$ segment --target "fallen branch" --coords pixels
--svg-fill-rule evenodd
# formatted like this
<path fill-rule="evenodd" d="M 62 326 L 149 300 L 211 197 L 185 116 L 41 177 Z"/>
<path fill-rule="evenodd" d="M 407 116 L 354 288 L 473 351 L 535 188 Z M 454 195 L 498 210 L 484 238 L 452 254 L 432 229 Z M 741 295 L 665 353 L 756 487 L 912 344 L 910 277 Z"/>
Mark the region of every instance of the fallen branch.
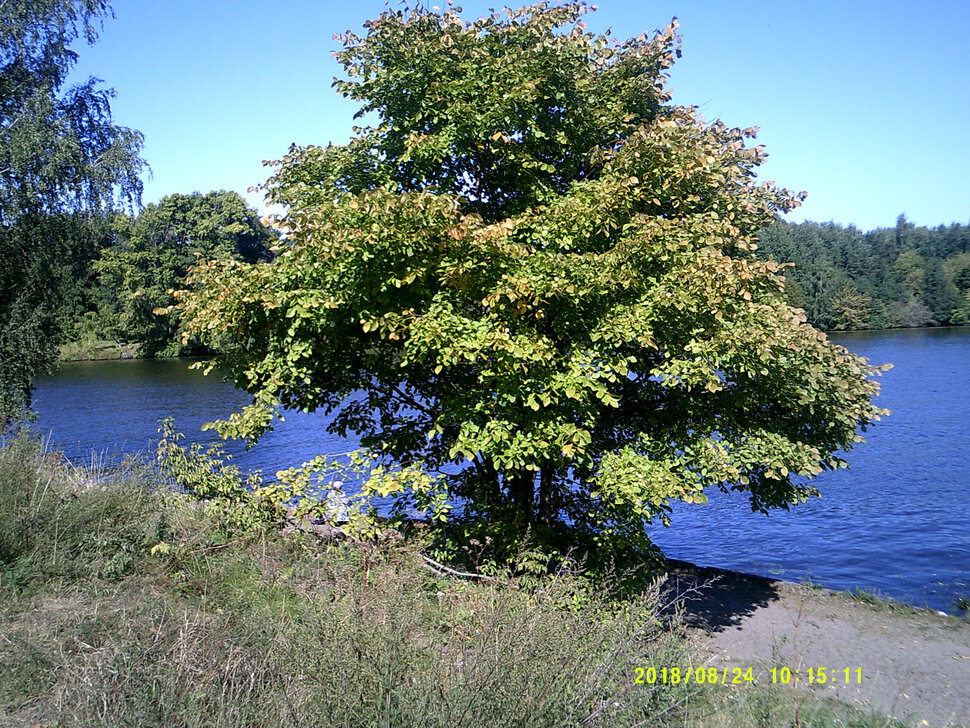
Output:
<path fill-rule="evenodd" d="M 467 572 L 461 572 L 450 568 L 438 562 L 423 554 L 421 554 L 427 568 L 440 576 L 446 573 L 456 576 L 466 578 L 480 579 L 484 581 L 494 581 L 493 578 L 482 574 Z"/>

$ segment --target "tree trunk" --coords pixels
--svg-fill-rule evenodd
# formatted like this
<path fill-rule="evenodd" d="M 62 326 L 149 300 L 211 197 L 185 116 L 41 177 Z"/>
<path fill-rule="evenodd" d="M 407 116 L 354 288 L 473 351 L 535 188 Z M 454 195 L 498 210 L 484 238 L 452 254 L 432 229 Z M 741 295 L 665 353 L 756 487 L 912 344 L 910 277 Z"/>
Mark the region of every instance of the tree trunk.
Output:
<path fill-rule="evenodd" d="M 486 491 L 483 493 L 486 503 L 493 505 L 500 503 L 502 498 L 500 477 L 492 461 L 484 458 L 480 459 L 476 458 L 475 464 L 478 471 L 486 485 Z"/>
<path fill-rule="evenodd" d="M 532 524 L 535 519 L 535 472 L 523 469 L 514 473 L 509 476 L 509 483 L 514 505 L 518 511 L 517 518 L 526 524 Z"/>
<path fill-rule="evenodd" d="M 538 520 L 546 524 L 550 523 L 552 515 L 552 502 L 551 504 L 554 471 L 553 467 L 548 465 L 541 468 L 539 472 Z"/>

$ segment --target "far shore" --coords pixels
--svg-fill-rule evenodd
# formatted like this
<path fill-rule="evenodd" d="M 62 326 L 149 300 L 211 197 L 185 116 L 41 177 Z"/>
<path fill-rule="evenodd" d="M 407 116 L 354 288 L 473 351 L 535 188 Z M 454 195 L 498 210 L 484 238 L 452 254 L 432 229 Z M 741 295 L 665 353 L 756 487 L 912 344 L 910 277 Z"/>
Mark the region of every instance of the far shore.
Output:
<path fill-rule="evenodd" d="M 60 362 L 112 360 L 122 360 L 143 358 L 140 353 L 140 345 L 135 343 L 122 343 L 105 340 L 69 342 L 60 347 Z"/>
<path fill-rule="evenodd" d="M 192 358 L 197 357 L 173 357 L 145 356 L 141 354 L 141 345 L 137 343 L 124 343 L 106 340 L 68 342 L 60 347 L 60 362 L 120 360 L 151 358 L 161 359 Z M 876 332 L 907 331 L 930 329 L 956 329 L 967 328 L 969 325 L 949 325 L 945 326 L 927 326 L 832 330 L 824 330 L 827 335 L 837 335 Z"/>

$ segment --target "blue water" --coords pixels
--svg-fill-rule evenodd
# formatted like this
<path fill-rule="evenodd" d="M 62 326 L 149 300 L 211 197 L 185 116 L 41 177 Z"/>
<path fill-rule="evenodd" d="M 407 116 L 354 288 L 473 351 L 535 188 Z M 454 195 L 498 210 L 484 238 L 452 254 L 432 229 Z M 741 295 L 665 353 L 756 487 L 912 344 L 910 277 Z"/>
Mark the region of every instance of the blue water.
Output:
<path fill-rule="evenodd" d="M 875 363 L 893 362 L 894 368 L 881 377 L 883 389 L 879 404 L 894 412 L 867 434 L 867 442 L 849 453 L 850 470 L 823 474 L 814 481 L 823 496 L 792 509 L 765 515 L 752 513 L 744 496 L 713 493 L 707 505 L 677 504 L 671 528 L 654 527 L 650 534 L 669 556 L 699 563 L 792 580 L 809 580 L 836 589 L 862 588 L 907 602 L 952 611 L 956 598 L 970 595 L 970 476 L 967 469 L 970 415 L 970 328 L 847 333 L 832 338 Z M 245 396 L 217 378 L 188 370 L 185 361 L 150 361 L 72 363 L 38 384 L 34 405 L 40 415 L 38 426 L 71 460 L 110 459 L 122 453 L 149 453 L 159 418 L 174 416 L 178 428 L 198 441 L 215 441 L 214 435 L 197 430 L 202 423 L 227 415 L 248 401 Z M 356 442 L 328 435 L 324 417 L 294 413 L 250 451 L 230 446 L 242 468 L 272 473 L 322 454 L 339 454 L 354 449 Z"/>
<path fill-rule="evenodd" d="M 751 512 L 745 497 L 712 492 L 709 505 L 677 504 L 670 529 L 653 529 L 650 534 L 669 556 L 703 564 L 798 581 L 807 579 L 835 589 L 865 588 L 904 601 L 950 612 L 957 596 L 970 596 L 970 476 L 967 447 L 970 439 L 970 329 L 949 328 L 842 334 L 832 338 L 874 363 L 892 362 L 895 367 L 881 377 L 882 391 L 877 403 L 893 412 L 865 435 L 868 441 L 848 453 L 849 470 L 821 474 L 814 482 L 823 495 L 790 510 L 763 515 Z"/>
<path fill-rule="evenodd" d="M 214 373 L 207 376 L 189 368 L 190 361 L 168 359 L 66 363 L 55 375 L 39 380 L 32 407 L 39 413 L 37 427 L 48 439 L 52 447 L 62 451 L 71 461 L 96 460 L 111 462 L 126 454 L 151 454 L 158 439 L 158 422 L 167 417 L 174 418 L 176 430 L 185 433 L 190 441 L 219 444 L 232 454 L 236 463 L 248 471 L 259 470 L 271 475 L 282 468 L 301 464 L 318 455 L 339 455 L 358 448 L 357 441 L 337 437 L 326 432 L 327 418 L 299 412 L 285 413 L 285 422 L 279 423 L 250 451 L 238 442 L 222 443 L 215 433 L 199 429 L 204 423 L 226 417 L 251 401 L 247 395 L 237 390 Z"/>

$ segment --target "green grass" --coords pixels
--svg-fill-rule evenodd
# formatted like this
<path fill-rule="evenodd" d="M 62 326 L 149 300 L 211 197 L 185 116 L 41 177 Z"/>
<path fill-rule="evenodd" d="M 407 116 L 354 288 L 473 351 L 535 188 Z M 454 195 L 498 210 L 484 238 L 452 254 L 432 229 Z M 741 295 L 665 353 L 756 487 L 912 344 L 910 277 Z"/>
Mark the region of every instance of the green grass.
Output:
<path fill-rule="evenodd" d="M 140 346 L 136 344 L 126 344 L 114 341 L 93 339 L 84 339 L 76 341 L 71 341 L 60 346 L 60 361 L 113 360 L 138 358 L 140 354 Z"/>
<path fill-rule="evenodd" d="M 907 615 L 928 615 L 939 616 L 938 610 L 920 607 L 897 601 L 878 592 L 856 588 L 846 593 L 853 600 L 866 605 L 876 611 Z"/>
<path fill-rule="evenodd" d="M 693 644 L 675 620 L 661 619 L 656 587 L 621 602 L 568 569 L 535 588 L 526 588 L 509 573 L 488 584 L 435 576 L 423 567 L 417 542 L 400 542 L 379 548 L 360 544 L 317 544 L 304 538 L 262 534 L 243 539 L 226 537 L 222 524 L 196 504 L 154 486 L 154 474 L 139 469 L 99 477 L 63 464 L 24 438 L 0 448 L 0 726 L 332 726 L 336 727 L 647 726 L 846 726 L 872 728 L 891 724 L 837 706 L 806 707 L 788 690 L 633 684 L 635 667 L 702 664 Z"/>

